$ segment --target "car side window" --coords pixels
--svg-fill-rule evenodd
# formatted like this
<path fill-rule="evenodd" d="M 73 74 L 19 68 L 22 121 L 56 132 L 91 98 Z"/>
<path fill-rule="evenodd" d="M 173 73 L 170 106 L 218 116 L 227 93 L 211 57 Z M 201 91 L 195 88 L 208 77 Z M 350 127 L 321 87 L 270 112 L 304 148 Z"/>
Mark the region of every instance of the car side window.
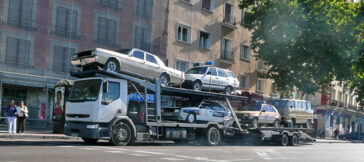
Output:
<path fill-rule="evenodd" d="M 120 97 L 120 84 L 116 82 L 109 82 L 108 87 L 108 91 L 107 93 L 103 93 L 102 100 L 110 101 L 114 101 Z"/>
<path fill-rule="evenodd" d="M 272 107 L 274 106 L 269 106 L 269 112 L 271 112 L 275 113 L 276 112 L 274 108 Z"/>
<path fill-rule="evenodd" d="M 136 50 L 133 52 L 133 56 L 131 56 L 139 59 L 144 60 L 144 52 Z"/>
<path fill-rule="evenodd" d="M 295 102 L 294 101 L 290 101 L 290 108 L 295 108 Z"/>
<path fill-rule="evenodd" d="M 224 71 L 223 69 L 218 69 L 218 76 L 223 77 L 227 77 L 227 75 Z"/>
<path fill-rule="evenodd" d="M 207 110 L 211 109 L 211 104 L 207 102 L 203 102 L 200 106 L 200 109 L 207 109 Z"/>
<path fill-rule="evenodd" d="M 217 73 L 215 68 L 209 68 L 209 71 L 207 72 L 210 72 L 210 75 L 217 76 Z"/>
<path fill-rule="evenodd" d="M 310 110 L 311 110 L 311 103 L 309 102 L 307 102 L 307 109 Z"/>
<path fill-rule="evenodd" d="M 212 103 L 212 109 L 216 111 L 224 111 L 224 109 L 217 103 Z"/>
<path fill-rule="evenodd" d="M 226 71 L 227 75 L 231 78 L 236 78 L 234 74 L 230 71 Z"/>
<path fill-rule="evenodd" d="M 268 112 L 268 107 L 269 106 L 265 105 L 262 107 L 262 111 L 266 110 L 264 111 L 267 112 Z"/>
<path fill-rule="evenodd" d="M 147 54 L 147 61 L 153 63 L 157 64 L 157 62 L 154 56 L 153 56 L 149 54 Z"/>
<path fill-rule="evenodd" d="M 303 109 L 307 109 L 307 102 L 303 101 L 302 104 Z"/>

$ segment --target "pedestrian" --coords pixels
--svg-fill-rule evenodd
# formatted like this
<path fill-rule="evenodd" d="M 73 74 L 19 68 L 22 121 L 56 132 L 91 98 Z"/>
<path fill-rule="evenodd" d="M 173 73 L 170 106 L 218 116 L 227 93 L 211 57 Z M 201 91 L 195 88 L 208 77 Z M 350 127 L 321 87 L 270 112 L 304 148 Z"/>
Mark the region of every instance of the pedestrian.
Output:
<path fill-rule="evenodd" d="M 17 113 L 17 109 L 14 103 L 14 100 L 11 100 L 9 105 L 6 109 L 6 112 L 8 120 L 8 125 L 9 123 L 8 130 L 9 135 L 10 133 L 14 133 L 15 135 L 16 131 L 17 119 L 16 117 Z"/>
<path fill-rule="evenodd" d="M 334 132 L 334 137 L 336 141 L 339 134 L 339 130 L 337 128 Z"/>
<path fill-rule="evenodd" d="M 21 101 L 19 104 L 18 108 L 17 106 L 17 111 L 18 115 L 17 116 L 17 133 L 22 133 L 23 135 L 25 128 L 25 122 L 27 117 L 28 119 L 28 110 L 26 106 L 24 105 L 24 101 Z"/>

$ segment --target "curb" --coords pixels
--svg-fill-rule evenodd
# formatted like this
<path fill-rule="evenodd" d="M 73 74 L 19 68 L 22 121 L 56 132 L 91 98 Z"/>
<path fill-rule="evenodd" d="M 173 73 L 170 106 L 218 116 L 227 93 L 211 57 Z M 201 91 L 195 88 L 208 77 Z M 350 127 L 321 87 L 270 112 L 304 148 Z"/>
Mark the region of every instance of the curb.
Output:
<path fill-rule="evenodd" d="M 42 135 L 26 134 L 22 134 L 24 135 L 18 134 L 20 135 L 16 134 L 15 135 L 13 134 L 0 134 L 0 138 L 15 139 L 53 139 L 70 140 L 76 140 L 80 139 L 78 137 L 74 137 L 61 135 Z"/>

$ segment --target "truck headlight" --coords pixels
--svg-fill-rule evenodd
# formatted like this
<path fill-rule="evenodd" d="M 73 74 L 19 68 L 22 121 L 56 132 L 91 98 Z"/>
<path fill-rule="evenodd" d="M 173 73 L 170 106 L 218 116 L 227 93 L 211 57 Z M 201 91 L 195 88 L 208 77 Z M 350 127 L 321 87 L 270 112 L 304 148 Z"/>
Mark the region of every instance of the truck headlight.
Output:
<path fill-rule="evenodd" d="M 85 126 L 89 129 L 97 129 L 98 127 L 98 125 L 96 124 L 92 124 Z"/>

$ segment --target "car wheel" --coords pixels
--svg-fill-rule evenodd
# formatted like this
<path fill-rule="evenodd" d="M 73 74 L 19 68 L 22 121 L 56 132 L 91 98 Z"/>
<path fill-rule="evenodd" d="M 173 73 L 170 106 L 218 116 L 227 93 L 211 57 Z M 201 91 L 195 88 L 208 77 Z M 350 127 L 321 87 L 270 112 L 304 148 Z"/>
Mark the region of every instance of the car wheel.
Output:
<path fill-rule="evenodd" d="M 296 135 L 293 135 L 293 136 L 289 138 L 289 145 L 292 146 L 297 146 L 299 144 L 299 140 L 298 135 L 294 134 Z"/>
<path fill-rule="evenodd" d="M 258 123 L 258 119 L 257 118 L 253 118 L 251 121 L 251 125 L 253 128 L 257 128 L 259 124 Z"/>
<path fill-rule="evenodd" d="M 202 85 L 200 81 L 194 81 L 192 87 L 193 90 L 200 91 L 202 89 Z"/>
<path fill-rule="evenodd" d="M 83 141 L 87 144 L 96 144 L 98 140 L 99 139 L 86 138 L 82 138 Z"/>
<path fill-rule="evenodd" d="M 279 125 L 279 121 L 280 120 L 276 119 L 273 124 L 273 125 L 275 128 L 279 128 L 280 124 Z"/>
<path fill-rule="evenodd" d="M 212 146 L 216 146 L 220 144 L 221 140 L 221 136 L 220 132 L 217 128 L 212 126 L 213 127 L 209 127 L 206 133 L 206 144 Z"/>
<path fill-rule="evenodd" d="M 112 58 L 110 59 L 105 63 L 104 68 L 105 70 L 115 72 L 119 72 L 120 68 L 120 66 L 119 62 L 115 59 Z"/>
<path fill-rule="evenodd" d="M 168 87 L 170 79 L 169 78 L 168 74 L 162 74 L 160 77 L 161 86 L 166 87 Z"/>
<path fill-rule="evenodd" d="M 289 142 L 289 138 L 288 138 L 287 134 L 283 134 L 281 137 L 281 145 L 283 146 L 287 146 Z"/>
<path fill-rule="evenodd" d="M 186 121 L 189 123 L 195 123 L 196 119 L 196 118 L 195 114 L 189 113 L 186 118 Z"/>
<path fill-rule="evenodd" d="M 124 146 L 132 144 L 134 141 L 134 140 L 133 136 L 132 131 L 129 125 L 125 123 L 121 122 L 118 123 L 114 125 L 116 126 L 113 126 L 111 134 L 111 141 L 110 141 L 113 145 L 118 146 Z"/>
<path fill-rule="evenodd" d="M 225 86 L 224 94 L 231 95 L 233 90 L 231 86 L 227 86 L 226 88 Z"/>

